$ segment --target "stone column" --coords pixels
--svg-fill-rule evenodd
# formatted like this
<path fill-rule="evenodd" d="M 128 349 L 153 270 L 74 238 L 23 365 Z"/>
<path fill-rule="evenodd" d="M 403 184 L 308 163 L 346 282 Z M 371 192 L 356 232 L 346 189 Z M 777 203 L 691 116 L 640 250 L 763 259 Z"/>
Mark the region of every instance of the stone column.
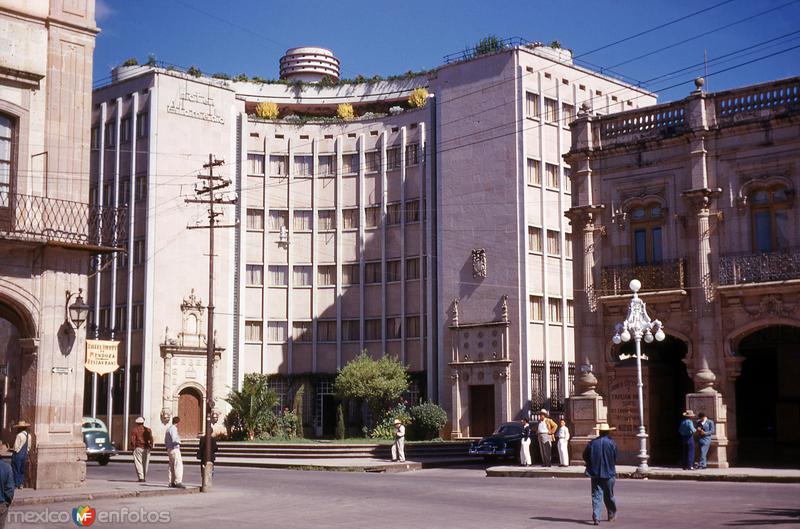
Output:
<path fill-rule="evenodd" d="M 460 376 L 458 370 L 454 370 L 451 376 L 452 392 L 452 407 L 451 430 L 451 439 L 457 439 L 462 437 L 460 429 L 461 406 L 460 389 L 459 385 L 460 381 Z"/>
<path fill-rule="evenodd" d="M 162 397 L 163 401 L 161 415 L 161 419 L 162 423 L 167 424 L 171 418 L 172 412 L 171 378 L 171 363 L 173 354 L 167 351 L 164 355 L 164 369 L 163 380 Z"/>

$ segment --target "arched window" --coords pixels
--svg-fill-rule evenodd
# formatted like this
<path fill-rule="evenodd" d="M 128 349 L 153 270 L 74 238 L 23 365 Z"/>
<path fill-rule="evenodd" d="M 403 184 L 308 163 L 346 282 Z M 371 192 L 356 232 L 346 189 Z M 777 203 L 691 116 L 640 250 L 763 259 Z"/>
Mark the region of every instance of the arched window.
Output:
<path fill-rule="evenodd" d="M 749 202 L 751 206 L 752 245 L 753 251 L 761 253 L 773 252 L 788 247 L 790 243 L 790 219 L 789 215 L 790 195 L 783 186 L 766 189 L 754 190 L 749 196 Z"/>
<path fill-rule="evenodd" d="M 633 261 L 635 265 L 642 265 L 660 263 L 663 259 L 662 239 L 663 209 L 659 203 L 652 202 L 646 204 L 634 206 L 630 211 L 630 220 L 631 224 Z"/>
<path fill-rule="evenodd" d="M 7 115 L 0 114 L 0 226 L 10 223 L 11 217 L 11 198 L 13 179 L 13 164 L 15 121 Z"/>

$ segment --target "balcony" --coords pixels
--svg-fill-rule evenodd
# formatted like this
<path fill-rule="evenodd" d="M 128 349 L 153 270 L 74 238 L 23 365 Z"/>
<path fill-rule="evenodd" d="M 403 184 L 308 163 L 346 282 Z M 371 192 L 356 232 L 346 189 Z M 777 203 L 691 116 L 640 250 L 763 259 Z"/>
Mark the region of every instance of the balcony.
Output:
<path fill-rule="evenodd" d="M 630 294 L 629 284 L 632 279 L 638 279 L 642 284 L 642 292 L 674 290 L 683 290 L 686 286 L 686 280 L 685 263 L 683 259 L 676 259 L 662 262 L 657 264 L 608 266 L 602 268 L 600 285 L 601 291 L 599 296 L 625 295 Z"/>
<path fill-rule="evenodd" d="M 769 253 L 743 253 L 727 254 L 721 257 L 719 265 L 719 285 L 736 285 L 800 279 L 800 246 Z"/>
<path fill-rule="evenodd" d="M 0 239 L 6 239 L 53 244 L 57 245 L 101 250 L 121 247 L 125 241 L 127 211 L 125 207 L 116 208 L 91 205 L 87 203 L 70 201 L 40 196 L 35 196 L 12 193 L 1 193 L 0 198 Z M 1 207 L 6 203 L 9 207 Z"/>

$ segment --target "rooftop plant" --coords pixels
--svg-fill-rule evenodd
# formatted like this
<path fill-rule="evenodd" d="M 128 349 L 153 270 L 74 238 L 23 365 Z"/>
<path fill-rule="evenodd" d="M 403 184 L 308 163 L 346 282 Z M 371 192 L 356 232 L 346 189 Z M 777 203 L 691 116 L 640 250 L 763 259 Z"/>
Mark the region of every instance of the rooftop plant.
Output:
<path fill-rule="evenodd" d="M 139 65 L 138 61 L 135 57 L 131 57 L 124 61 L 121 66 L 125 67 L 130 66 L 135 66 Z"/>
<path fill-rule="evenodd" d="M 475 57 L 493 53 L 500 51 L 506 47 L 496 35 L 490 35 L 483 38 L 474 46 L 473 53 Z"/>
<path fill-rule="evenodd" d="M 218 72 L 211 75 L 211 77 L 215 79 L 230 80 L 230 76 L 226 73 L 220 72 Z"/>
<path fill-rule="evenodd" d="M 255 115 L 260 118 L 273 120 L 277 118 L 279 113 L 278 107 L 276 103 L 272 102 L 261 102 L 256 105 L 255 110 Z"/>
<path fill-rule="evenodd" d="M 349 120 L 354 118 L 355 116 L 354 110 L 352 105 L 348 103 L 344 103 L 337 106 L 337 116 L 342 119 Z"/>
<path fill-rule="evenodd" d="M 409 97 L 408 101 L 409 105 L 413 108 L 421 108 L 426 105 L 429 93 L 426 88 L 418 88 L 413 90 Z"/>
<path fill-rule="evenodd" d="M 187 74 L 196 77 L 200 77 L 202 76 L 202 72 L 198 68 L 194 66 L 190 66 L 186 71 Z"/>

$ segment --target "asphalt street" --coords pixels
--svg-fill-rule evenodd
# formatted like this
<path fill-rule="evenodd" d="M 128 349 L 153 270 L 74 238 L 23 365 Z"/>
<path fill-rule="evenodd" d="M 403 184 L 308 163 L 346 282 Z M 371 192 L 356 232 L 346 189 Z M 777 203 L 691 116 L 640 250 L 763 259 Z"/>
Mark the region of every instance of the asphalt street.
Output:
<path fill-rule="evenodd" d="M 342 529 L 373 528 L 486 528 L 501 529 L 582 527 L 590 524 L 591 514 L 588 479 L 522 478 L 487 478 L 479 466 L 387 474 L 227 468 L 216 469 L 212 493 L 88 502 L 97 511 L 97 521 L 92 527 L 139 528 L 146 525 L 196 529 L 229 527 Z M 603 521 L 600 525 L 617 528 L 750 527 L 797 527 L 800 522 L 800 484 L 715 483 L 622 480 L 617 483 L 618 519 L 612 524 Z M 75 527 L 73 521 L 49 523 L 42 518 L 46 513 L 56 520 L 76 505 L 58 504 L 12 509 L 29 517 L 22 523 L 9 523 L 6 527 Z M 90 463 L 88 477 L 115 480 L 133 480 L 132 465 L 113 463 L 103 468 Z M 149 482 L 166 482 L 166 465 L 151 465 Z M 187 467 L 185 483 L 199 483 L 199 467 Z M 104 521 L 103 516 L 128 516 L 125 520 Z M 153 520 L 143 524 L 140 518 Z"/>

